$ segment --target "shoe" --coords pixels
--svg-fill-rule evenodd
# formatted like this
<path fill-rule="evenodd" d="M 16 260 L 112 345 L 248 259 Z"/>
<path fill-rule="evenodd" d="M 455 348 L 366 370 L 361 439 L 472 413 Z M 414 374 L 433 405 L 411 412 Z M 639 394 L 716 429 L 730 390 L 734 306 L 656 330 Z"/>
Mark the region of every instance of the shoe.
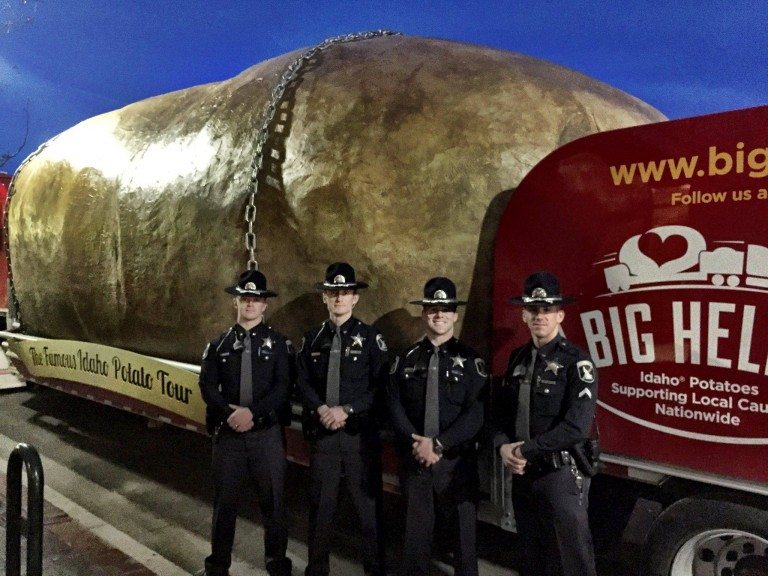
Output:
<path fill-rule="evenodd" d="M 269 576 L 291 576 L 292 570 L 292 561 L 288 558 L 280 558 L 278 559 L 271 560 L 266 563 L 266 569 Z"/>
<path fill-rule="evenodd" d="M 194 573 L 194 576 L 230 576 L 228 572 L 218 573 L 213 572 L 209 572 L 206 568 L 202 568 L 202 569 Z"/>

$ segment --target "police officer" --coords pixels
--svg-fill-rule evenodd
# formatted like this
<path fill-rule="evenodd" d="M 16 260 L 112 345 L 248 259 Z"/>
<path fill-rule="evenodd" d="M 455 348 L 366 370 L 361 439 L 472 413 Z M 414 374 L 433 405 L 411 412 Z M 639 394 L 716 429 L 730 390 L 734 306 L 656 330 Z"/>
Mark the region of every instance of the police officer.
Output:
<path fill-rule="evenodd" d="M 566 340 L 559 332 L 565 313 L 562 307 L 574 299 L 562 296 L 558 279 L 549 272 L 537 272 L 525 279 L 523 295 L 510 301 L 523 306 L 522 319 L 530 331 L 531 341 L 511 353 L 503 385 L 499 395 L 498 432 L 494 440 L 504 465 L 516 475 L 513 482 L 513 505 L 524 558 L 523 575 L 595 576 L 594 553 L 587 515 L 589 479 L 576 463 L 584 459 L 583 448 L 593 423 L 597 391 L 597 375 L 594 364 L 587 353 Z"/>
<path fill-rule="evenodd" d="M 267 289 L 266 277 L 257 270 L 248 270 L 242 273 L 237 284 L 224 290 L 235 296 L 234 303 L 237 313 L 237 323 L 208 344 L 204 353 L 199 382 L 202 396 L 207 406 L 207 427 L 213 438 L 213 454 L 212 463 L 215 494 L 212 528 L 212 554 L 205 559 L 205 574 L 209 576 L 226 576 L 231 562 L 231 553 L 234 539 L 238 498 L 245 484 L 250 483 L 256 486 L 265 529 L 265 560 L 268 573 L 272 576 L 288 576 L 291 572 L 291 561 L 286 557 L 287 533 L 284 493 L 286 460 L 279 415 L 289 400 L 292 354 L 291 342 L 263 322 L 268 298 L 277 294 Z"/>
<path fill-rule="evenodd" d="M 358 291 L 367 287 L 367 283 L 356 281 L 354 268 L 346 262 L 336 262 L 327 267 L 324 281 L 316 285 L 329 312 L 329 320 L 305 334 L 297 357 L 298 373 L 297 387 L 303 403 L 303 425 L 305 435 L 310 441 L 310 516 L 307 576 L 324 576 L 329 574 L 329 554 L 341 481 L 343 476 L 360 521 L 362 534 L 363 562 L 366 574 L 384 575 L 384 550 L 380 519 L 382 490 L 381 461 L 377 398 L 384 390 L 388 368 L 386 343 L 378 331 L 353 316 L 353 309 L 359 299 Z"/>
<path fill-rule="evenodd" d="M 476 552 L 476 509 L 478 478 L 475 439 L 483 425 L 483 407 L 480 397 L 486 382 L 484 362 L 471 348 L 454 338 L 454 325 L 458 318 L 457 307 L 467 303 L 458 299 L 455 285 L 449 278 L 437 277 L 425 282 L 423 299 L 410 302 L 422 306 L 421 315 L 427 335 L 395 360 L 391 367 L 388 400 L 394 432 L 402 463 L 402 483 L 407 503 L 407 513 L 401 576 L 428 575 L 436 516 L 458 527 L 457 547 L 454 552 L 454 567 L 456 576 L 478 575 Z"/>

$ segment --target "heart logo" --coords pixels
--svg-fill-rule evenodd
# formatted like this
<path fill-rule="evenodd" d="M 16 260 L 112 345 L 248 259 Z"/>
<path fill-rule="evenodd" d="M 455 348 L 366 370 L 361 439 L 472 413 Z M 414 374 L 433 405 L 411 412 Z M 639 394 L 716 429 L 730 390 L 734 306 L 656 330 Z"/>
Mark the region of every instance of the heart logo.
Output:
<path fill-rule="evenodd" d="M 677 234 L 670 235 L 666 239 L 662 240 L 656 233 L 650 232 L 642 235 L 639 240 L 638 246 L 642 253 L 654 261 L 660 267 L 664 264 L 681 258 L 685 255 L 688 249 L 688 241 L 684 236 Z"/>

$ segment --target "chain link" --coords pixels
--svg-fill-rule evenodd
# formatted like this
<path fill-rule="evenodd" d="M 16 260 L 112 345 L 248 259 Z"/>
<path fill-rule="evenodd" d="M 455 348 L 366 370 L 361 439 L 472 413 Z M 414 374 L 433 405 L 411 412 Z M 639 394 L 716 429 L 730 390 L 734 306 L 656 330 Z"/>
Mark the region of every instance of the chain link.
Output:
<path fill-rule="evenodd" d="M 334 45 L 392 35 L 400 35 L 400 33 L 384 30 L 378 30 L 332 37 L 313 47 L 306 50 L 285 68 L 276 86 L 272 89 L 270 99 L 264 109 L 262 125 L 257 138 L 255 154 L 251 167 L 251 172 L 248 201 L 245 211 L 245 219 L 248 228 L 245 237 L 245 244 L 248 254 L 247 269 L 258 269 L 258 262 L 256 258 L 256 236 L 254 230 L 256 218 L 256 198 L 259 192 L 259 176 L 264 164 L 264 150 L 270 135 L 269 130 L 286 91 L 292 83 L 296 80 L 306 64 L 318 53 Z"/>

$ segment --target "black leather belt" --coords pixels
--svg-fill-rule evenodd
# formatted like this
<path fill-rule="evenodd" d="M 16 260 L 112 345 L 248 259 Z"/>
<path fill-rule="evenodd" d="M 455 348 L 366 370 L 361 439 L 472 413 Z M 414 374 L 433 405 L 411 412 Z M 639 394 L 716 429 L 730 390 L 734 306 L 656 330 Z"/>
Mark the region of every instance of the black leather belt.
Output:
<path fill-rule="evenodd" d="M 266 415 L 254 419 L 254 425 L 249 431 L 240 432 L 236 430 L 232 430 L 226 423 L 222 423 L 219 428 L 219 431 L 229 434 L 236 435 L 246 434 L 250 432 L 261 431 L 268 429 L 278 423 L 277 418 L 271 415 Z"/>
<path fill-rule="evenodd" d="M 561 451 L 551 452 L 546 453 L 532 461 L 529 461 L 529 466 L 534 470 L 545 472 L 555 471 L 567 466 L 576 465 L 570 453 L 566 450 Z"/>

